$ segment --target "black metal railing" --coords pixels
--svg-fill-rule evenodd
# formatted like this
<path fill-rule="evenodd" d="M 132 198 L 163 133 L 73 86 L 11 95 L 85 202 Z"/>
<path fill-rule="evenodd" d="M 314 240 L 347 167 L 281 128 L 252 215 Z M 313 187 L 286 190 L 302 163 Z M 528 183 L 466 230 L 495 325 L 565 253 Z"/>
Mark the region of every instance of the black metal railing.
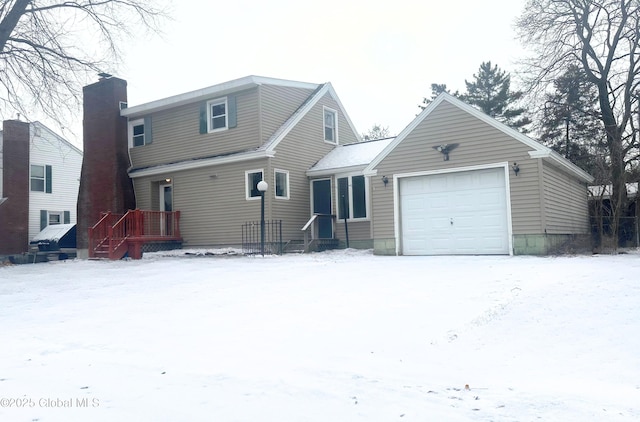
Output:
<path fill-rule="evenodd" d="M 260 221 L 252 221 L 242 224 L 242 248 L 244 254 L 262 254 L 263 248 L 261 234 L 261 226 Z M 264 254 L 282 254 L 284 246 L 282 242 L 282 220 L 272 220 L 270 221 L 265 221 L 264 230 L 265 230 L 264 241 Z"/>

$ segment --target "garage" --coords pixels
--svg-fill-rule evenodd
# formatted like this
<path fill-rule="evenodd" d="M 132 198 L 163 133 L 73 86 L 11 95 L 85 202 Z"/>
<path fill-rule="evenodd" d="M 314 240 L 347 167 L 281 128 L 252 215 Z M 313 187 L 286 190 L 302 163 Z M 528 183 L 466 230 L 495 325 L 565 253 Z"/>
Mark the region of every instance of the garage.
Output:
<path fill-rule="evenodd" d="M 502 167 L 441 173 L 419 176 L 404 177 L 399 179 L 401 241 L 403 255 L 441 255 L 510 254 L 509 209 L 505 176 L 505 168 Z"/>

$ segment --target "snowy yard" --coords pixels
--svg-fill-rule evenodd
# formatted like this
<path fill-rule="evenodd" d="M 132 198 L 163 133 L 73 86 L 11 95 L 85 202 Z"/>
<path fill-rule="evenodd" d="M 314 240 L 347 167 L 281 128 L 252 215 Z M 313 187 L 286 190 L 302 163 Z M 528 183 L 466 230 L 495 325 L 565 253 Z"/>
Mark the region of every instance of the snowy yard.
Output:
<path fill-rule="evenodd" d="M 349 250 L 316 254 L 272 257 L 168 256 L 148 253 L 142 261 L 73 261 L 0 268 L 0 421 L 223 421 L 628 421 L 640 420 L 640 252 L 614 256 L 552 257 L 378 257 L 366 252 Z"/>

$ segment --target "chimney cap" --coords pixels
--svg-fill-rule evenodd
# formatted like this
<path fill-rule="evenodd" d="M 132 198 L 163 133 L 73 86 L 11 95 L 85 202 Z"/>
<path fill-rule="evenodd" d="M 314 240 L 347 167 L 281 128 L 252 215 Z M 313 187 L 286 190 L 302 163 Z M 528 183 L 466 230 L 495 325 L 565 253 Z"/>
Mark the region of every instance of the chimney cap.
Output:
<path fill-rule="evenodd" d="M 108 73 L 102 72 L 100 73 L 98 73 L 98 75 L 100 78 L 100 80 L 107 79 L 111 77 L 112 77 L 112 75 Z"/>

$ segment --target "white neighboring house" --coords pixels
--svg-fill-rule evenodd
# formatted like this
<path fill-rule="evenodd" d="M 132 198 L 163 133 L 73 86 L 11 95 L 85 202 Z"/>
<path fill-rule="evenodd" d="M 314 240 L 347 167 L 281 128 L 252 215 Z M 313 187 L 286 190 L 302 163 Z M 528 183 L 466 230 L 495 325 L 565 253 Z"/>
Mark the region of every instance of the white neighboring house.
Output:
<path fill-rule="evenodd" d="M 30 125 L 30 135 L 31 139 L 30 152 L 29 238 L 30 240 L 47 226 L 53 224 L 75 224 L 77 219 L 77 202 L 79 187 L 83 154 L 81 150 L 52 131 L 40 122 L 35 122 Z"/>
<path fill-rule="evenodd" d="M 83 154 L 81 150 L 57 134 L 40 122 L 29 123 L 29 178 L 28 240 L 32 239 L 43 229 L 49 225 L 54 224 L 76 223 L 77 207 L 77 202 Z M 4 198 L 3 191 L 3 162 L 2 131 L 0 131 L 0 198 Z"/>

